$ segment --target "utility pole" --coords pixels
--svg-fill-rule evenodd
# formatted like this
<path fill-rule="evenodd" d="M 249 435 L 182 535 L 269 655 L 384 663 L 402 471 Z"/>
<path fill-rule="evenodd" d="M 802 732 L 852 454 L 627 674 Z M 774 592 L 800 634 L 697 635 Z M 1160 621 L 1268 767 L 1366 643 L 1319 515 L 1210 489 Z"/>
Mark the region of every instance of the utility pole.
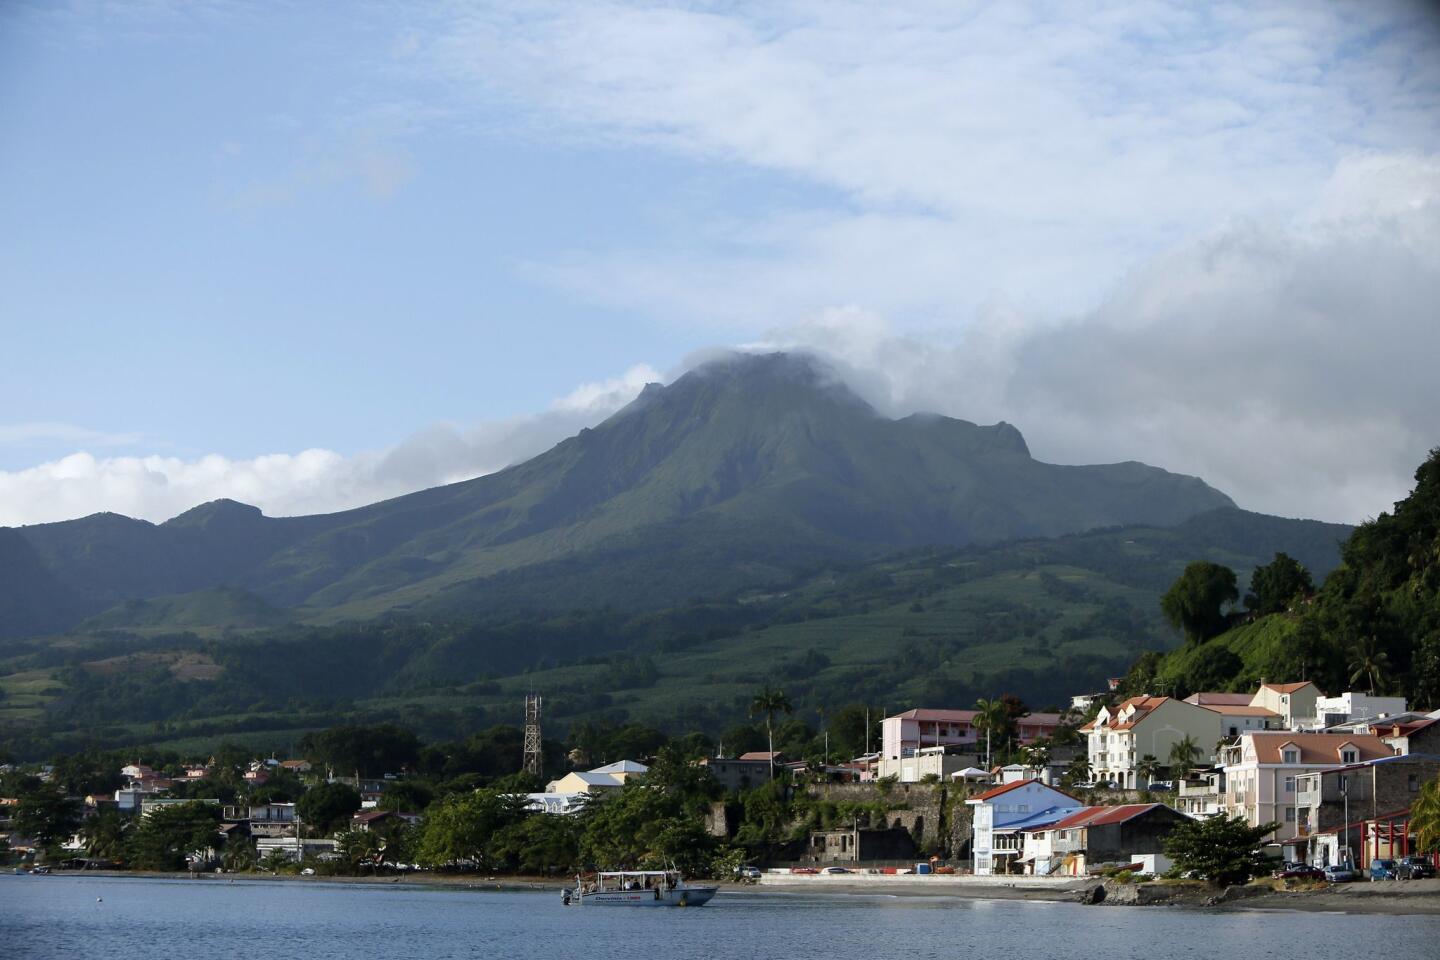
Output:
<path fill-rule="evenodd" d="M 541 776 L 543 765 L 541 728 L 540 724 L 541 714 L 541 697 L 537 694 L 529 694 L 526 698 L 526 716 L 524 732 L 524 744 L 523 771 L 537 777 Z"/>

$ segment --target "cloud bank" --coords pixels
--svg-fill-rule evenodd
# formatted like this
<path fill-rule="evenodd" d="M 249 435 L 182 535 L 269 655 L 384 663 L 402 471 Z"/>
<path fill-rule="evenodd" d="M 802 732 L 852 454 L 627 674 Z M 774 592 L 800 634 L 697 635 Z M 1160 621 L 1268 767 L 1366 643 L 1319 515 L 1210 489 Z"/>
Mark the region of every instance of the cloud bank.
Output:
<path fill-rule="evenodd" d="M 433 486 L 477 477 L 538 454 L 562 439 L 606 417 L 632 399 L 646 383 L 665 379 L 653 369 L 640 363 L 613 379 L 583 384 L 537 415 L 468 425 L 438 424 L 422 429 L 388 450 L 346 456 L 325 448 L 236 459 L 214 454 L 192 460 L 162 456 L 97 456 L 85 451 L 19 471 L 0 471 L 0 526 L 47 522 L 107 511 L 159 522 L 201 503 L 223 497 L 251 504 L 274 516 L 309 514 L 348 509 Z"/>

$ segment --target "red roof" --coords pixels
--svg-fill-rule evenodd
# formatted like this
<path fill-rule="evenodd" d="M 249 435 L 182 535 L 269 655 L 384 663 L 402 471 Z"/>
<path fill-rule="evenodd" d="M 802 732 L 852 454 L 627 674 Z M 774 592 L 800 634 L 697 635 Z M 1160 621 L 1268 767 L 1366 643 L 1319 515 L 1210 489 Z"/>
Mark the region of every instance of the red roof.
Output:
<path fill-rule="evenodd" d="M 1254 695 L 1243 693 L 1205 692 L 1196 692 L 1185 698 L 1185 702 L 1197 705 L 1210 707 L 1217 706 L 1250 706 Z"/>
<path fill-rule="evenodd" d="M 762 761 L 769 762 L 773 759 L 778 763 L 783 755 L 780 751 L 768 752 L 770 751 L 753 751 L 742 754 L 737 758 L 740 760 L 755 761 Z"/>
<path fill-rule="evenodd" d="M 1038 784 L 1046 786 L 1036 779 L 1032 778 L 1015 782 L 994 788 L 978 795 L 969 798 L 970 801 L 987 801 L 1013 790 L 1031 784 Z M 1074 800 L 1079 799 L 1053 787 L 1047 787 L 1055 792 Z"/>
<path fill-rule="evenodd" d="M 1097 806 L 1087 807 L 1051 825 L 1046 829 L 1070 829 L 1126 822 L 1163 805 L 1158 803 L 1130 804 L 1115 806 Z"/>

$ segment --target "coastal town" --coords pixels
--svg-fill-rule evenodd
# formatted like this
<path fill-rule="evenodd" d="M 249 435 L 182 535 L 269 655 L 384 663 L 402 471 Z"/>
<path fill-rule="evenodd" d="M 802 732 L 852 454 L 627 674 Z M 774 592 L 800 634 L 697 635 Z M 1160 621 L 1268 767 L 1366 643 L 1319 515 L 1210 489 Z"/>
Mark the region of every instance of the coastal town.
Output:
<path fill-rule="evenodd" d="M 6 767 L 1 782 L 23 794 L 0 798 L 0 849 L 18 872 L 139 868 L 216 872 L 422 875 L 505 870 L 551 876 L 581 869 L 667 866 L 692 848 L 691 872 L 770 883 L 891 881 L 895 878 L 1160 878 L 1185 873 L 1174 852 L 1176 832 L 1209 821 L 1242 825 L 1254 831 L 1256 854 L 1280 879 L 1315 883 L 1421 879 L 1434 876 L 1439 855 L 1432 798 L 1440 781 L 1440 710 L 1413 709 L 1403 698 L 1348 691 L 1328 696 L 1311 682 L 1262 682 L 1254 692 L 1119 696 L 1119 678 L 1107 690 L 1076 695 L 1063 712 L 1030 712 L 1012 698 L 983 701 L 974 709 L 912 708 L 875 721 L 878 749 L 847 759 L 791 757 L 779 748 L 683 757 L 673 743 L 656 753 L 591 765 L 574 749 L 541 789 L 507 789 L 504 782 L 444 797 L 416 770 L 338 770 L 320 738 L 306 758 L 253 758 L 227 767 L 215 756 L 148 764 L 143 757 L 106 772 L 118 785 L 67 796 L 54 764 Z M 551 844 L 547 836 L 576 837 L 631 799 L 663 792 L 682 780 L 688 793 L 682 814 L 692 832 L 679 848 L 631 852 L 649 863 L 585 863 L 585 845 Z M 538 696 L 509 783 L 538 788 L 544 756 L 522 747 L 540 742 Z M 512 835 L 522 825 L 529 848 L 509 859 L 493 855 L 496 837 Z M 141 839 L 167 820 L 177 834 L 159 859 Z M 773 803 L 769 825 L 758 810 Z"/>

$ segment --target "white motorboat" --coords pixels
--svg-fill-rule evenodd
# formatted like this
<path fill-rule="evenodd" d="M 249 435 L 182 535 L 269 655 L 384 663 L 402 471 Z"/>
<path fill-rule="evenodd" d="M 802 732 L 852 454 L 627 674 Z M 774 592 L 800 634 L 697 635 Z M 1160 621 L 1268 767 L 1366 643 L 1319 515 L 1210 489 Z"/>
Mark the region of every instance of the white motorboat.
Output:
<path fill-rule="evenodd" d="M 683 907 L 703 905 L 716 895 L 719 887 L 712 885 L 698 885 L 687 883 L 678 871 L 609 871 L 576 877 L 576 886 L 563 891 L 562 900 L 567 905 L 594 904 L 654 907 L 665 906 Z"/>

